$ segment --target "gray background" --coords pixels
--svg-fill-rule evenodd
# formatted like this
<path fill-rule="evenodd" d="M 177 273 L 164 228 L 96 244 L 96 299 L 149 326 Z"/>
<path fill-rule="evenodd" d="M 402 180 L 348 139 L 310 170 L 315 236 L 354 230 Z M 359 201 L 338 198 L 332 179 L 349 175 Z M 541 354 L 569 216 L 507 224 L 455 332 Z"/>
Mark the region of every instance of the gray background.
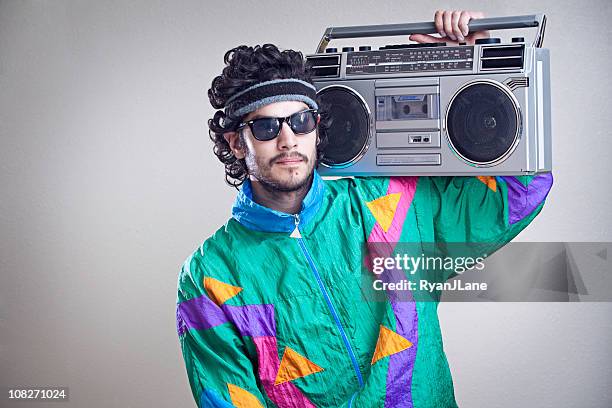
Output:
<path fill-rule="evenodd" d="M 577 2 L 543 0 L 439 2 L 387 1 L 352 2 L 304 1 L 159 2 L 155 1 L 0 1 L 0 235 L 0 386 L 69 386 L 70 406 L 109 407 L 193 406 L 175 330 L 175 292 L 177 272 L 184 258 L 228 218 L 235 192 L 224 184 L 222 165 L 213 157 L 205 123 L 212 113 L 206 95 L 211 79 L 221 71 L 223 52 L 237 45 L 268 42 L 312 52 L 326 26 L 368 24 L 431 20 L 436 8 L 477 9 L 491 16 L 546 12 L 550 20 L 545 43 L 552 51 L 555 183 L 544 211 L 519 238 L 526 241 L 611 241 L 610 188 L 610 63 L 611 9 L 607 1 Z M 440 306 L 441 323 L 459 405 L 466 407 L 612 407 L 612 303 L 446 304 Z"/>

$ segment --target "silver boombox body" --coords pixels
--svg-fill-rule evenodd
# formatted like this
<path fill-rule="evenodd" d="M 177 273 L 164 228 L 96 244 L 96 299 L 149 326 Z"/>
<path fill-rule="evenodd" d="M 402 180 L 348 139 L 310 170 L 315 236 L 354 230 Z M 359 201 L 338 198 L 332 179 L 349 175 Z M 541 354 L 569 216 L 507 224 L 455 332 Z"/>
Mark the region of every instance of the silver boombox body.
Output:
<path fill-rule="evenodd" d="M 474 45 L 447 46 L 443 44 L 429 44 L 386 46 L 375 51 L 363 46 L 357 51 L 348 47 L 339 52 L 335 49 L 325 48 L 330 39 L 436 32 L 432 22 L 396 25 L 328 28 L 316 54 L 306 56 L 320 99 L 330 112 L 329 143 L 318 169 L 321 175 L 334 176 L 361 175 L 516 175 L 552 171 L 549 50 L 541 48 L 546 18 L 542 15 L 473 19 L 469 25 L 471 31 L 507 28 L 539 27 L 534 44 L 527 44 L 523 38 L 513 38 L 511 43 L 503 43 L 497 38 L 482 39 Z"/>

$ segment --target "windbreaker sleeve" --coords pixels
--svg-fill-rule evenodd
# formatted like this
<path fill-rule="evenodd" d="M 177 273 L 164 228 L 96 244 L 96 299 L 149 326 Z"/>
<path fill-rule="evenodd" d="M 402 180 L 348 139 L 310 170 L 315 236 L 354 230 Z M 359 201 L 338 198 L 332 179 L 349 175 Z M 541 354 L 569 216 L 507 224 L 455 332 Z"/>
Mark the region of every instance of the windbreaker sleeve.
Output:
<path fill-rule="evenodd" d="M 176 315 L 179 340 L 192 393 L 198 407 L 203 408 L 252 407 L 256 408 L 268 406 L 256 379 L 254 364 L 249 357 L 245 344 L 233 324 L 229 322 L 223 310 L 207 296 L 206 292 L 202 293 L 193 280 L 188 261 L 184 264 L 179 277 Z"/>
<path fill-rule="evenodd" d="M 552 173 L 542 173 L 534 176 L 470 177 L 430 177 L 430 194 L 433 218 L 435 242 L 484 243 L 492 244 L 494 250 L 509 242 L 540 213 L 553 182 Z"/>

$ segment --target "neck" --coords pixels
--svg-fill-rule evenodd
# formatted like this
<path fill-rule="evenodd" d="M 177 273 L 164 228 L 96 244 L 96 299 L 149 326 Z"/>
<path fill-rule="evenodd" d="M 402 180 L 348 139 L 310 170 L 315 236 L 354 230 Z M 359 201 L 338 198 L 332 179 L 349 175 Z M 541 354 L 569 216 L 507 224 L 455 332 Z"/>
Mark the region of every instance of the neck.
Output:
<path fill-rule="evenodd" d="M 300 212 L 304 198 L 307 194 L 312 183 L 312 176 L 309 181 L 294 191 L 280 191 L 276 189 L 273 189 L 266 185 L 255 179 L 251 179 L 253 199 L 256 203 L 274 210 L 290 214 L 296 214 Z"/>

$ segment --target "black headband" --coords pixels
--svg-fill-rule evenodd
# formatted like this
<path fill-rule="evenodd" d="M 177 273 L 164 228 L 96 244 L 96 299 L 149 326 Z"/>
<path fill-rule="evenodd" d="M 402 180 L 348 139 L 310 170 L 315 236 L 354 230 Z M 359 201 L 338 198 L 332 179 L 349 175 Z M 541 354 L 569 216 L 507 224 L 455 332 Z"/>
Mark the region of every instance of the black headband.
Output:
<path fill-rule="evenodd" d="M 316 89 L 312 84 L 298 79 L 289 78 L 287 79 L 277 79 L 259 83 L 252 86 L 234 95 L 228 99 L 225 105 L 225 111 L 226 115 L 229 119 L 236 120 L 264 106 L 275 102 L 288 101 L 300 101 L 305 103 L 312 109 L 319 109 L 316 100 Z"/>

